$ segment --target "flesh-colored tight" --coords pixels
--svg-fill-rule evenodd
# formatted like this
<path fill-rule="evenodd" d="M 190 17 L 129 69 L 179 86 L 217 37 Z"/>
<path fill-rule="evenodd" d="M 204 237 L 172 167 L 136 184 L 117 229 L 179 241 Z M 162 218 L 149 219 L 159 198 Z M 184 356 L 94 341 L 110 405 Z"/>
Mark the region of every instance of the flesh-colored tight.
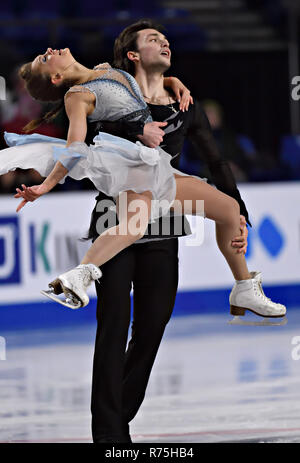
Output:
<path fill-rule="evenodd" d="M 176 182 L 176 197 L 174 209 L 176 212 L 176 205 L 184 205 L 184 214 L 196 214 L 197 210 L 197 200 L 204 200 L 204 211 L 206 218 L 215 221 L 216 227 L 216 238 L 218 246 L 225 258 L 236 280 L 243 280 L 251 278 L 247 266 L 246 260 L 244 254 L 238 253 L 231 245 L 231 240 L 241 234 L 240 227 L 240 210 L 239 205 L 236 200 L 204 182 L 193 177 L 188 177 L 180 176 L 175 174 Z M 99 236 L 88 250 L 81 263 L 85 264 L 92 263 L 99 267 L 109 260 L 122 250 L 133 243 L 144 235 L 149 222 L 152 194 L 149 192 L 144 192 L 140 194 L 127 190 L 125 214 L 123 212 L 123 217 L 119 215 L 119 225 L 118 225 L 107 230 Z M 130 204 L 136 200 L 142 201 L 145 213 L 141 216 L 137 225 L 139 229 L 134 231 L 132 226 L 135 222 L 136 210 L 130 212 Z M 118 209 L 120 201 L 126 199 L 122 192 L 116 205 Z M 186 207 L 188 203 L 189 211 Z"/>

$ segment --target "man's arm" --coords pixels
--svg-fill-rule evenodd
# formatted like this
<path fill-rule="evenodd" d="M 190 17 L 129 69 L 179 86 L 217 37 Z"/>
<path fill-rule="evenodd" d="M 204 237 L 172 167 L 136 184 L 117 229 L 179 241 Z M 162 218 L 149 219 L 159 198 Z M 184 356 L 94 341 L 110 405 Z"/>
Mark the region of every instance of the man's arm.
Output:
<path fill-rule="evenodd" d="M 140 141 L 145 145 L 151 148 L 157 148 L 163 140 L 164 133 L 163 128 L 169 124 L 166 122 L 150 122 L 145 124 L 141 121 L 132 121 L 122 120 L 112 122 L 108 121 L 89 123 L 88 126 L 88 132 L 86 142 L 87 144 L 91 144 L 94 136 L 100 131 L 106 132 L 119 137 L 127 139 L 133 142 Z"/>
<path fill-rule="evenodd" d="M 237 187 L 236 182 L 228 162 L 224 159 L 222 157 L 215 141 L 213 135 L 209 122 L 205 113 L 197 100 L 191 109 L 192 115 L 192 119 L 188 129 L 187 136 L 196 147 L 196 154 L 198 154 L 200 159 L 206 163 L 210 171 L 212 183 L 221 191 L 237 200 L 240 206 L 240 212 L 246 219 L 247 223 L 251 226 L 248 215 L 248 212 Z"/>

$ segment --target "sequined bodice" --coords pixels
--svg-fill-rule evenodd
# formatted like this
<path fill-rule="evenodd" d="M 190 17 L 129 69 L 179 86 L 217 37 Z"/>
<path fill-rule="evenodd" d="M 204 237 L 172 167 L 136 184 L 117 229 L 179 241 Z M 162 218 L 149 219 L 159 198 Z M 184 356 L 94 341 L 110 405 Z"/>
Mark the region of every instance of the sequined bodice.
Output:
<path fill-rule="evenodd" d="M 92 122 L 97 121 L 114 121 L 119 120 L 125 117 L 133 121 L 137 121 L 142 117 L 145 123 L 152 121 L 151 115 L 140 89 L 135 79 L 128 73 L 122 70 L 112 68 L 107 62 L 94 67 L 95 70 L 101 69 L 105 72 L 96 79 L 71 87 L 68 92 L 83 92 L 87 91 L 92 92 L 95 96 L 95 108 L 92 114 L 88 116 L 88 121 Z"/>

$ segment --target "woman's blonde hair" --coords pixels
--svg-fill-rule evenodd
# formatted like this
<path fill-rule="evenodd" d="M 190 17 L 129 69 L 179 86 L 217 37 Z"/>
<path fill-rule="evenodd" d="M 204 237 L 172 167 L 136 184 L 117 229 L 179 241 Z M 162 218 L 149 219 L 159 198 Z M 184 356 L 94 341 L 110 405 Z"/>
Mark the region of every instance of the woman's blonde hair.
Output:
<path fill-rule="evenodd" d="M 22 130 L 27 133 L 32 131 L 43 123 L 47 123 L 54 119 L 64 107 L 64 95 L 73 83 L 64 81 L 60 86 L 56 86 L 52 83 L 50 75 L 32 71 L 32 63 L 28 62 L 21 66 L 19 70 L 19 75 L 25 82 L 25 87 L 33 99 L 43 102 L 57 102 L 56 106 L 50 111 L 28 123 Z"/>

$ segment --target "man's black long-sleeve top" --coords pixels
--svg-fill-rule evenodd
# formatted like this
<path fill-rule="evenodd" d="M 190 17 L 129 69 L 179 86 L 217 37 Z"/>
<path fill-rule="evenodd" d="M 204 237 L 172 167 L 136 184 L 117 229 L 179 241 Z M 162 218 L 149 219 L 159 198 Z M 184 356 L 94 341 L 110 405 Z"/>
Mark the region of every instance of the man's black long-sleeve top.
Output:
<path fill-rule="evenodd" d="M 198 101 L 195 101 L 194 105 L 190 105 L 188 111 L 183 112 L 179 110 L 179 103 L 175 103 L 171 105 L 148 105 L 154 121 L 164 122 L 168 122 L 167 126 L 163 128 L 165 133 L 162 144 L 159 146 L 174 157 L 171 162 L 174 168 L 179 168 L 180 154 L 182 150 L 185 139 L 188 138 L 195 146 L 200 159 L 208 166 L 211 177 L 209 179 L 219 190 L 236 199 L 240 206 L 240 213 L 245 216 L 246 220 L 250 224 L 247 210 L 238 190 L 233 174 L 227 161 L 223 159 L 218 149 L 208 120 Z M 88 128 L 87 143 L 91 143 L 94 136 L 101 130 L 134 141 L 138 140 L 137 135 L 143 134 L 143 123 L 134 123 L 126 121 L 112 123 L 100 122 L 88 124 Z M 100 233 L 96 229 L 96 223 L 101 214 L 96 211 L 97 204 L 93 212 L 89 235 L 90 238 L 95 238 Z M 184 225 L 178 228 L 183 232 L 176 232 L 176 224 L 171 227 L 171 235 L 165 236 L 167 238 L 186 235 L 186 226 Z M 149 229 L 143 239 L 155 239 L 164 237 L 163 233 L 151 237 L 151 233 Z M 107 198 L 104 194 L 100 193 L 97 198 L 97 202 Z M 175 217 L 173 221 L 180 220 L 182 224 L 187 219 Z M 159 221 L 164 220 L 160 217 Z M 176 112 L 172 111 L 176 108 Z"/>

